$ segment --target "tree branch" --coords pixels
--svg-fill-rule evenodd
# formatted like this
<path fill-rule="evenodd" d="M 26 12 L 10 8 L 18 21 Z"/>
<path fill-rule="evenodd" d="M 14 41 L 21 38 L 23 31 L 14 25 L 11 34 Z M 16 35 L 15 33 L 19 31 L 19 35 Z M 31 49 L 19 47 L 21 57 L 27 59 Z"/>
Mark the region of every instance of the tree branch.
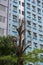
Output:
<path fill-rule="evenodd" d="M 28 44 L 23 50 L 23 53 L 29 46 Z"/>

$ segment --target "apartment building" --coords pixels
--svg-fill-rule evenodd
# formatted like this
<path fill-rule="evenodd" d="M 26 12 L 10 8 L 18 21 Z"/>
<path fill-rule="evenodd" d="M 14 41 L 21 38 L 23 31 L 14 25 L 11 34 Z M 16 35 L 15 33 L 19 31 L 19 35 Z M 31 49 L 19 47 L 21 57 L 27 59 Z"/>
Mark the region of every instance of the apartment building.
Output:
<path fill-rule="evenodd" d="M 25 41 L 25 45 L 29 45 L 29 47 L 26 51 L 26 52 L 35 48 L 42 48 L 43 50 L 43 0 L 10 0 L 9 4 L 10 2 L 9 7 L 9 16 L 10 14 L 9 19 L 9 25 L 8 34 L 10 35 L 17 36 L 17 33 L 16 28 L 19 27 L 19 26 L 22 20 L 23 22 L 24 20 L 24 25 L 25 33 L 22 34 L 26 34 L 24 36 L 25 40 L 23 41 Z M 42 63 L 41 65 L 43 65 Z"/>
<path fill-rule="evenodd" d="M 8 24 L 8 35 L 15 36 L 17 36 L 17 32 L 16 29 L 19 25 L 19 20 L 18 22 L 19 18 L 18 19 L 19 15 L 19 1 L 17 0 L 9 0 L 9 15 L 8 19 L 9 17 Z"/>
<path fill-rule="evenodd" d="M 16 38 L 18 34 L 16 28 L 18 28 L 22 21 L 24 22 L 24 27 L 25 31 L 26 32 L 22 33 L 26 35 L 23 35 L 25 43 L 25 45 L 29 45 L 29 48 L 25 51 L 28 52 L 26 51 L 31 50 L 35 48 L 39 48 L 43 49 L 43 0 L 9 0 L 9 18 L 8 31 L 8 35 L 16 36 Z M 42 64 L 41 63 L 41 65 L 42 65 Z"/>
<path fill-rule="evenodd" d="M 20 26 L 20 25 L 23 20 L 23 25 L 24 23 L 23 28 L 25 31 L 24 33 L 23 31 L 22 39 L 23 37 L 22 41 L 24 38 L 25 45 L 29 45 L 29 48 L 25 51 L 27 52 L 35 48 L 39 48 L 43 49 L 43 0 L 2 0 L 4 1 L 0 0 L 0 35 L 8 35 L 18 37 L 18 33 L 16 29 Z M 41 65 L 43 65 L 43 63 L 38 63 Z M 32 64 L 31 63 L 31 65 L 32 65 Z"/>
<path fill-rule="evenodd" d="M 8 0 L 0 0 L 0 36 L 4 36 L 5 35 L 6 37 L 7 33 L 7 23 L 8 15 L 7 17 L 8 11 L 7 13 L 8 9 Z"/>
<path fill-rule="evenodd" d="M 22 1 L 24 4 L 24 0 L 9 0 L 9 10 L 8 14 L 9 12 L 8 21 L 8 35 L 13 36 L 15 36 L 18 40 L 18 33 L 16 29 L 19 28 L 20 24 L 21 26 L 22 21 L 24 21 L 24 15 L 22 15 L 24 12 L 24 7 L 22 7 Z M 24 38 L 24 31 L 22 35 L 22 41 Z M 23 24 L 23 28 L 24 30 L 24 26 Z"/>
<path fill-rule="evenodd" d="M 25 3 L 25 8 L 24 6 L 25 10 L 25 17 L 24 15 L 25 19 L 25 25 L 26 23 L 25 28 L 25 40 L 26 44 L 29 44 L 29 48 L 30 50 L 36 47 L 36 48 L 39 47 L 37 48 L 42 48 L 43 50 L 43 0 L 26 0 L 24 1 Z"/>
<path fill-rule="evenodd" d="M 39 48 L 43 49 L 43 0 L 26 0 L 24 1 L 25 5 L 24 9 L 25 13 L 25 17 L 24 15 L 25 19 L 25 41 L 26 45 L 29 45 L 29 47 L 26 52 L 35 48 Z M 38 63 L 41 65 L 43 65 L 43 63 Z"/>

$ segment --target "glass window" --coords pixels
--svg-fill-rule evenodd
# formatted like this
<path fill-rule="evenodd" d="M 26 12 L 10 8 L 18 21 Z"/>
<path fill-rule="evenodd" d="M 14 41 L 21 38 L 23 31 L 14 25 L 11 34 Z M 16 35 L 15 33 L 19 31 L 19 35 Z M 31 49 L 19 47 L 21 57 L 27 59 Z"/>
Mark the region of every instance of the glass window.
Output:
<path fill-rule="evenodd" d="M 0 5 L 0 10 L 5 12 L 6 11 L 6 7 L 2 5 Z"/>
<path fill-rule="evenodd" d="M 24 15 L 24 11 L 22 11 L 22 15 Z"/>
<path fill-rule="evenodd" d="M 17 21 L 17 16 L 15 15 L 13 15 L 13 20 Z"/>
<path fill-rule="evenodd" d="M 38 14 L 41 14 L 41 9 L 39 7 L 37 10 Z"/>
<path fill-rule="evenodd" d="M 37 33 L 33 32 L 33 38 L 37 39 Z"/>
<path fill-rule="evenodd" d="M 27 8 L 30 9 L 30 5 L 31 4 L 27 3 Z"/>
<path fill-rule="evenodd" d="M 2 28 L 0 28 L 0 34 L 1 36 L 4 35 L 4 29 Z"/>
<path fill-rule="evenodd" d="M 34 47 L 37 48 L 37 44 L 38 43 L 34 42 Z"/>
<path fill-rule="evenodd" d="M 0 16 L 0 22 L 4 22 L 3 23 L 5 22 L 5 17 L 4 16 Z"/>
<path fill-rule="evenodd" d="M 24 7 L 24 3 L 22 3 L 23 8 Z"/>
<path fill-rule="evenodd" d="M 13 11 L 17 12 L 17 6 L 13 6 Z"/>

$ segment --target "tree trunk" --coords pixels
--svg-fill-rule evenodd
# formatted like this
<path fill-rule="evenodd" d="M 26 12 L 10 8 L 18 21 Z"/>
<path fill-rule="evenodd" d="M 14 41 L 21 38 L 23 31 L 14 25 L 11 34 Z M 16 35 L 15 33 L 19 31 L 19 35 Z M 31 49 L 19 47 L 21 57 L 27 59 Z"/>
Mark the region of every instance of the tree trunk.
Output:
<path fill-rule="evenodd" d="M 19 56 L 17 63 L 17 65 L 23 65 L 23 62 L 21 58 Z"/>
<path fill-rule="evenodd" d="M 4 65 L 4 61 L 2 60 L 0 60 L 0 65 Z"/>

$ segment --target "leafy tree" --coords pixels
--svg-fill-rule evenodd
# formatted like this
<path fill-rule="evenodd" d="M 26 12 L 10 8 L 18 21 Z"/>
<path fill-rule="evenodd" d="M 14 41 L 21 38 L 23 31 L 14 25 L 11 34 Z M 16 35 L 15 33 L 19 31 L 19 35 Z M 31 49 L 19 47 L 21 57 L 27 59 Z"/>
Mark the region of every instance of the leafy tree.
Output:
<path fill-rule="evenodd" d="M 32 51 L 27 53 L 28 54 L 24 53 L 25 51 L 29 46 L 29 45 L 24 46 L 24 44 L 22 40 L 22 31 L 23 33 L 22 26 L 23 25 L 22 23 L 18 29 L 17 29 L 19 37 L 19 44 L 15 43 L 16 39 L 13 37 L 8 36 L 6 37 L 0 37 L 0 65 L 23 65 L 30 62 L 34 63 L 34 64 L 39 61 L 41 62 L 43 62 L 42 59 L 43 61 L 43 58 L 40 58 L 38 55 L 38 54 L 43 52 L 43 50 L 37 49 L 36 49 Z"/>

